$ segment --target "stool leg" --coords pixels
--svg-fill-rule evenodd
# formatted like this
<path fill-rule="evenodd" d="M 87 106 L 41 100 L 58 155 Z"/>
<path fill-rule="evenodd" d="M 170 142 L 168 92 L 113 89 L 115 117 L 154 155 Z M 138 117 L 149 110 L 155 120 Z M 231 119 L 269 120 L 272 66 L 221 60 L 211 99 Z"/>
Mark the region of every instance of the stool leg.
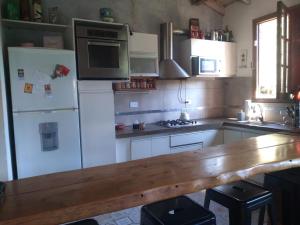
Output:
<path fill-rule="evenodd" d="M 208 210 L 209 210 L 210 201 L 210 197 L 208 193 L 206 192 L 204 204 L 204 208 Z"/>
<path fill-rule="evenodd" d="M 242 214 L 242 224 L 247 225 L 251 225 L 251 218 L 252 220 L 251 215 L 251 211 L 247 210 L 244 210 Z"/>
<path fill-rule="evenodd" d="M 271 225 L 275 225 L 276 224 L 275 215 L 275 210 L 273 205 L 271 204 L 273 203 L 269 203 L 267 207 L 268 207 L 268 214 L 270 221 Z"/>
<path fill-rule="evenodd" d="M 241 211 L 233 208 L 231 209 L 229 209 L 229 225 L 239 225 L 243 224 L 242 221 L 242 213 L 240 212 Z"/>
<path fill-rule="evenodd" d="M 265 210 L 265 206 L 261 208 L 259 214 L 259 216 L 258 225 L 263 225 L 264 224 Z"/>

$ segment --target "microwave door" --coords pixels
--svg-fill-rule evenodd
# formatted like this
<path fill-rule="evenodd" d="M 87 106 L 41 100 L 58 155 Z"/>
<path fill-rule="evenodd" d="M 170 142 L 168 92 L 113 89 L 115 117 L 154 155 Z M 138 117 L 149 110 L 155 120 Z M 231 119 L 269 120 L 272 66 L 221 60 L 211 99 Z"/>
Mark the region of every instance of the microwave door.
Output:
<path fill-rule="evenodd" d="M 202 59 L 204 58 L 200 59 L 200 73 L 207 74 L 211 74 L 212 72 L 212 74 L 217 72 L 217 63 L 215 59 Z"/>

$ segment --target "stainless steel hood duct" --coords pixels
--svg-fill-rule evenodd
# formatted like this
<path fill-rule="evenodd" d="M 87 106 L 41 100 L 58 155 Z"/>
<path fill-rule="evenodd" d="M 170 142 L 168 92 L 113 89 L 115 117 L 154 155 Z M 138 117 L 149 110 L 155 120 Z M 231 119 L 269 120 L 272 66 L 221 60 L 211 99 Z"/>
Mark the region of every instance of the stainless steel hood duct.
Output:
<path fill-rule="evenodd" d="M 161 40 L 160 47 L 161 59 L 160 63 L 159 68 L 160 79 L 169 80 L 181 79 L 185 79 L 189 77 L 189 76 L 173 59 L 173 24 L 171 22 L 167 23 L 161 24 L 161 28 L 160 39 Z"/>

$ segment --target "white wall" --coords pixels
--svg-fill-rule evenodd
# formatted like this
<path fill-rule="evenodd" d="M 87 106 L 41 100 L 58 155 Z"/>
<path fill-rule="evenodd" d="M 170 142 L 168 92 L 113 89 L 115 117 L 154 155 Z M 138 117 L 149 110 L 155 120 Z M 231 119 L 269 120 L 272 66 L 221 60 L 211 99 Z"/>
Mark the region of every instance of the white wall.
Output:
<path fill-rule="evenodd" d="M 234 36 L 237 43 L 238 57 L 240 54 L 240 49 L 248 49 L 248 63 L 247 68 L 238 68 L 238 73 L 237 71 L 238 76 L 252 76 L 251 64 L 252 60 L 252 23 L 253 19 L 275 12 L 277 7 L 277 0 L 252 0 L 252 4 L 248 5 L 238 2 L 231 5 L 226 8 L 225 14 L 223 22 L 224 25 L 228 25 L 233 31 Z M 300 0 L 282 0 L 287 6 L 291 6 L 296 4 L 300 4 Z"/>

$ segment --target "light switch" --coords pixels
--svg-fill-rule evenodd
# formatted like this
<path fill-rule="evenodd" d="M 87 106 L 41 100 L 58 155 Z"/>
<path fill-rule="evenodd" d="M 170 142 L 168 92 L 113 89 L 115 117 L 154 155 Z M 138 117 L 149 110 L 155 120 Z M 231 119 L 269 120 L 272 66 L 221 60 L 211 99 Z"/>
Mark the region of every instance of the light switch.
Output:
<path fill-rule="evenodd" d="M 139 103 L 136 101 L 130 101 L 129 106 L 131 108 L 138 108 L 139 107 Z"/>

